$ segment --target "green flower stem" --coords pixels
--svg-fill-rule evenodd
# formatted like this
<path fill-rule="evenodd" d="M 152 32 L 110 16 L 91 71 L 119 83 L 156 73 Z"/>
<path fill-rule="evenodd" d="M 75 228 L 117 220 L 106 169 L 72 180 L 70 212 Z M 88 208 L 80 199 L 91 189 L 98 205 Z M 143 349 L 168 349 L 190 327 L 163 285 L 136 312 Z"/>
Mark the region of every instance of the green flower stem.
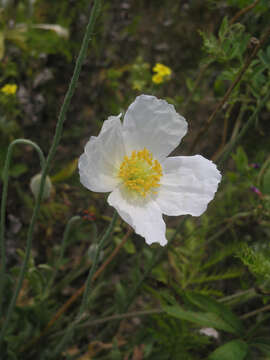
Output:
<path fill-rule="evenodd" d="M 122 314 L 116 314 L 109 316 L 88 321 L 80 324 L 76 326 L 76 330 L 85 329 L 89 329 L 89 327 L 98 325 L 109 322 L 126 319 L 136 317 L 142 317 L 155 314 L 159 314 L 164 312 L 166 311 L 161 308 L 153 308 L 155 309 L 142 310 L 138 311 L 134 311 Z M 50 335 L 50 338 L 60 337 L 64 336 L 66 330 L 62 330 Z"/>
<path fill-rule="evenodd" d="M 32 146 L 37 152 L 40 158 L 41 169 L 43 169 L 45 165 L 45 158 L 43 153 L 40 147 L 35 143 L 29 140 L 25 139 L 17 139 L 10 143 L 8 149 L 4 167 L 3 174 L 3 182 L 2 197 L 1 208 L 0 233 L 1 255 L 1 259 L 0 282 L 0 319 L 2 315 L 3 296 L 2 296 L 4 289 L 5 278 L 6 266 L 6 256 L 5 241 L 4 237 L 5 233 L 5 228 L 6 206 L 8 189 L 9 177 L 9 172 L 14 146 L 18 144 L 23 144 Z"/>
<path fill-rule="evenodd" d="M 255 297 L 259 297 L 260 295 L 256 293 L 255 289 L 254 288 L 250 288 L 250 289 L 242 291 L 240 291 L 232 295 L 229 295 L 218 300 L 219 302 L 224 303 L 222 302 L 232 305 L 234 300 L 237 299 L 237 303 L 239 306 L 239 298 L 250 299 L 254 298 Z"/>
<path fill-rule="evenodd" d="M 67 241 L 69 236 L 70 230 L 74 222 L 75 222 L 81 219 L 81 217 L 79 216 L 73 216 L 68 222 L 65 228 L 65 229 L 61 246 L 59 257 L 57 261 L 52 275 L 46 287 L 46 290 L 44 291 L 45 295 L 44 297 L 46 298 L 48 294 L 48 291 L 51 287 L 55 279 L 60 266 L 62 262 L 65 250 L 67 246 Z"/>
<path fill-rule="evenodd" d="M 37 219 L 44 189 L 46 177 L 53 158 L 54 156 L 62 134 L 63 126 L 69 106 L 77 84 L 82 65 L 87 53 L 87 48 L 93 32 L 93 30 L 100 6 L 100 0 L 95 0 L 93 7 L 80 50 L 75 66 L 74 72 L 72 77 L 60 111 L 52 144 L 42 172 L 39 192 L 37 198 L 28 230 L 27 239 L 27 247 L 24 262 L 20 272 L 17 288 L 10 303 L 7 315 L 2 327 L 2 331 L 0 337 L 0 348 L 12 314 L 13 312 L 17 297 L 21 288 L 27 264 L 29 259 L 34 227 Z"/>
<path fill-rule="evenodd" d="M 98 244 L 98 245 L 88 277 L 86 281 L 85 291 L 84 292 L 82 301 L 77 318 L 75 320 L 66 331 L 62 339 L 51 355 L 52 358 L 55 358 L 64 348 L 66 344 L 72 336 L 76 326 L 80 321 L 83 315 L 87 308 L 87 302 L 91 288 L 91 284 L 93 276 L 96 270 L 101 251 L 103 248 L 107 240 L 111 234 L 115 225 L 118 215 L 115 210 L 112 220 L 105 233 Z"/>
<path fill-rule="evenodd" d="M 226 147 L 226 151 L 218 162 L 218 166 L 223 166 L 226 161 L 236 145 L 237 145 L 242 138 L 253 123 L 255 122 L 258 115 L 270 98 L 270 92 L 268 92 L 264 98 L 260 101 L 256 109 L 242 128 L 238 135 L 228 144 L 228 147 Z"/>

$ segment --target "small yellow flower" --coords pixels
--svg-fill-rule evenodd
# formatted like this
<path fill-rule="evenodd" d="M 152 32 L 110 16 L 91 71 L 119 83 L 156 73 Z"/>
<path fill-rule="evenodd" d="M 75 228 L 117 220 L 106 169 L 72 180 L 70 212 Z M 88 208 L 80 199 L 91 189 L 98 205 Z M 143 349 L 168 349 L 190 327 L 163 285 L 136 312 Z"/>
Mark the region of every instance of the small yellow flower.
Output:
<path fill-rule="evenodd" d="M 15 84 L 7 84 L 1 88 L 1 92 L 5 94 L 6 95 L 14 95 L 16 93 L 17 89 L 17 85 Z"/>
<path fill-rule="evenodd" d="M 153 69 L 154 72 L 156 72 L 162 76 L 167 76 L 171 75 L 172 72 L 170 68 L 162 64 L 158 63 L 157 63 Z"/>
<path fill-rule="evenodd" d="M 159 84 L 166 80 L 171 74 L 172 72 L 172 70 L 168 67 L 160 63 L 158 63 L 153 67 L 153 71 L 157 74 L 154 74 L 152 77 L 152 81 L 157 84 Z"/>
<path fill-rule="evenodd" d="M 156 83 L 154 84 L 159 84 L 163 82 L 164 79 L 162 75 L 158 74 L 154 74 L 152 77 L 152 82 Z"/>

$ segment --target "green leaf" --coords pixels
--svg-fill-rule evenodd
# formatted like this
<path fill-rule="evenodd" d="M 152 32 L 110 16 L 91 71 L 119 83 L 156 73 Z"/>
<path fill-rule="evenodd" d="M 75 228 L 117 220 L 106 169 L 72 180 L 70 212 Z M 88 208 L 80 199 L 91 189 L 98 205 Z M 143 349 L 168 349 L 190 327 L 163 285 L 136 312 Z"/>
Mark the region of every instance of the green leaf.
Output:
<path fill-rule="evenodd" d="M 264 175 L 263 180 L 263 187 L 262 189 L 264 194 L 266 194 L 270 195 L 270 168 L 268 168 L 268 169 Z"/>
<path fill-rule="evenodd" d="M 263 64 L 264 64 L 265 67 L 268 68 L 270 67 L 270 58 L 269 54 L 270 50 L 270 45 L 265 52 L 261 50 L 260 52 L 259 50 L 258 56 Z"/>
<path fill-rule="evenodd" d="M 225 331 L 231 333 L 236 334 L 238 333 L 231 325 L 226 322 L 218 315 L 214 313 L 210 312 L 197 312 L 185 310 L 178 305 L 176 306 L 164 306 L 163 308 L 167 314 L 180 319 L 192 322 L 204 327 L 210 327 Z"/>
<path fill-rule="evenodd" d="M 194 83 L 192 79 L 190 78 L 186 78 L 186 85 L 189 91 L 192 92 L 194 87 Z"/>
<path fill-rule="evenodd" d="M 226 15 L 225 17 L 224 17 L 219 30 L 218 35 L 221 41 L 225 38 L 224 37 L 226 34 L 228 30 L 228 19 Z"/>
<path fill-rule="evenodd" d="M 236 58 L 235 57 L 240 55 L 240 47 L 238 43 L 237 43 L 235 44 L 234 44 L 231 50 L 229 58 L 234 59 L 232 58 Z"/>
<path fill-rule="evenodd" d="M 127 239 L 129 240 L 124 244 L 124 247 L 123 247 L 125 251 L 129 254 L 135 254 L 136 252 L 136 248 L 132 240 L 131 239 Z M 116 236 L 114 236 L 114 240 L 117 245 L 120 245 L 121 241 L 122 241 L 122 237 Z"/>
<path fill-rule="evenodd" d="M 220 96 L 224 95 L 226 90 L 225 83 L 222 79 L 217 78 L 214 84 L 215 95 Z"/>
<path fill-rule="evenodd" d="M 25 32 L 17 29 L 6 29 L 5 34 L 5 39 L 10 41 L 14 43 L 19 47 L 24 50 L 27 50 L 27 48 Z"/>
<path fill-rule="evenodd" d="M 28 168 L 25 164 L 15 164 L 15 166 L 14 164 L 10 170 L 10 176 L 13 177 L 17 178 L 18 177 L 26 172 L 27 172 Z"/>
<path fill-rule="evenodd" d="M 199 308 L 203 310 L 212 312 L 216 314 L 223 320 L 228 324 L 235 329 L 235 333 L 237 333 L 240 335 L 244 333 L 244 328 L 241 322 L 236 315 L 233 314 L 230 309 L 221 303 L 213 299 L 208 296 L 204 295 L 194 292 L 186 292 L 185 294 L 188 300 Z"/>
<path fill-rule="evenodd" d="M 263 352 L 268 355 L 270 355 L 270 339 L 268 338 L 254 338 L 251 344 L 249 344 L 257 348 Z"/>
<path fill-rule="evenodd" d="M 233 340 L 223 345 L 218 348 L 213 352 L 212 352 L 208 358 L 210 360 L 243 360 L 245 359 L 248 352 L 248 345 L 244 342 L 240 340 Z"/>
<path fill-rule="evenodd" d="M 119 311 L 124 307 L 127 301 L 127 295 L 126 291 L 124 287 L 121 283 L 120 281 L 116 283 L 115 288 L 115 303 Z"/>
<path fill-rule="evenodd" d="M 157 265 L 159 266 L 154 267 L 151 274 L 152 274 L 153 278 L 154 278 L 159 281 L 165 284 L 169 283 L 168 282 L 168 272 L 163 269 L 162 264 Z"/>
<path fill-rule="evenodd" d="M 53 183 L 60 182 L 66 180 L 67 178 L 71 177 L 77 168 L 78 159 L 74 159 L 56 174 L 51 177 L 52 184 Z"/>
<path fill-rule="evenodd" d="M 244 150 L 240 145 L 237 149 L 236 154 L 233 155 L 233 158 L 235 161 L 237 169 L 240 172 L 245 172 L 248 165 L 248 159 L 246 154 Z"/>
<path fill-rule="evenodd" d="M 124 247 L 125 251 L 129 254 L 134 254 L 136 253 L 136 249 L 134 244 L 130 238 L 124 245 Z"/>

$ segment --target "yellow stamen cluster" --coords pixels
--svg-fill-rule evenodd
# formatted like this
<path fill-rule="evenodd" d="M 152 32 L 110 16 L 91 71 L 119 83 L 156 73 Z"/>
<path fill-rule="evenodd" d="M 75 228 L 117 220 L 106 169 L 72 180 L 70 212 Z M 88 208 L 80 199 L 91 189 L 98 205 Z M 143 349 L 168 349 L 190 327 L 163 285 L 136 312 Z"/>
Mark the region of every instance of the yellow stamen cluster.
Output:
<path fill-rule="evenodd" d="M 144 197 L 150 193 L 156 193 L 155 189 L 160 186 L 159 182 L 162 175 L 162 168 L 158 160 L 154 160 L 152 155 L 147 148 L 142 149 L 144 150 L 137 151 L 133 151 L 130 157 L 125 156 L 123 161 L 120 167 L 118 175 L 122 180 L 127 189 Z"/>

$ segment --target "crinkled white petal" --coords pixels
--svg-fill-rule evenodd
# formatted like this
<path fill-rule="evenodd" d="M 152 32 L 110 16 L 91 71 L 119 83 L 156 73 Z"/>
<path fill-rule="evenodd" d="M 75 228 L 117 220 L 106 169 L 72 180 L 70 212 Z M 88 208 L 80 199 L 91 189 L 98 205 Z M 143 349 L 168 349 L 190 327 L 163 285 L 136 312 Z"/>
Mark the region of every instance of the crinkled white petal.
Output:
<path fill-rule="evenodd" d="M 111 128 L 116 127 L 116 128 L 120 126 L 121 127 L 122 127 L 121 118 L 121 113 L 117 116 L 109 116 L 109 118 L 105 121 L 104 122 L 102 126 L 101 130 L 99 134 L 99 136 Z"/>
<path fill-rule="evenodd" d="M 128 195 L 124 190 L 118 187 L 108 196 L 108 203 L 116 209 L 123 220 L 127 222 L 135 231 L 138 234 L 145 238 L 146 243 L 150 245 L 155 242 L 159 242 L 158 243 L 163 246 L 167 244 L 167 240 L 165 236 L 166 226 L 159 208 L 155 202 L 151 200 L 147 201 L 140 199 L 137 200 L 130 197 Z"/>
<path fill-rule="evenodd" d="M 188 156 L 170 157 L 166 159 L 162 165 L 164 174 L 160 182 L 161 185 L 156 198 L 157 203 L 164 214 L 174 216 L 188 214 L 195 216 L 200 216 L 206 209 L 208 204 L 213 198 L 221 179 L 221 175 L 213 162 L 206 159 L 199 155 L 194 156 Z"/>
<path fill-rule="evenodd" d="M 119 167 L 125 155 L 125 150 L 122 133 L 122 125 L 119 116 L 111 116 L 104 123 L 100 133 L 97 137 L 91 137 L 87 143 L 84 152 L 79 159 L 79 170 L 81 183 L 91 191 L 102 192 L 108 192 L 113 190 L 119 182 L 117 175 Z"/>
<path fill-rule="evenodd" d="M 176 148 L 187 131 L 187 123 L 185 119 L 176 112 L 174 106 L 168 103 L 164 100 L 157 99 L 156 97 L 147 95 L 142 95 L 137 97 L 133 103 L 129 107 L 125 115 L 123 125 L 124 140 L 127 152 L 129 154 L 134 150 L 140 150 L 145 147 L 152 153 L 156 159 L 161 160 L 167 156 Z"/>

